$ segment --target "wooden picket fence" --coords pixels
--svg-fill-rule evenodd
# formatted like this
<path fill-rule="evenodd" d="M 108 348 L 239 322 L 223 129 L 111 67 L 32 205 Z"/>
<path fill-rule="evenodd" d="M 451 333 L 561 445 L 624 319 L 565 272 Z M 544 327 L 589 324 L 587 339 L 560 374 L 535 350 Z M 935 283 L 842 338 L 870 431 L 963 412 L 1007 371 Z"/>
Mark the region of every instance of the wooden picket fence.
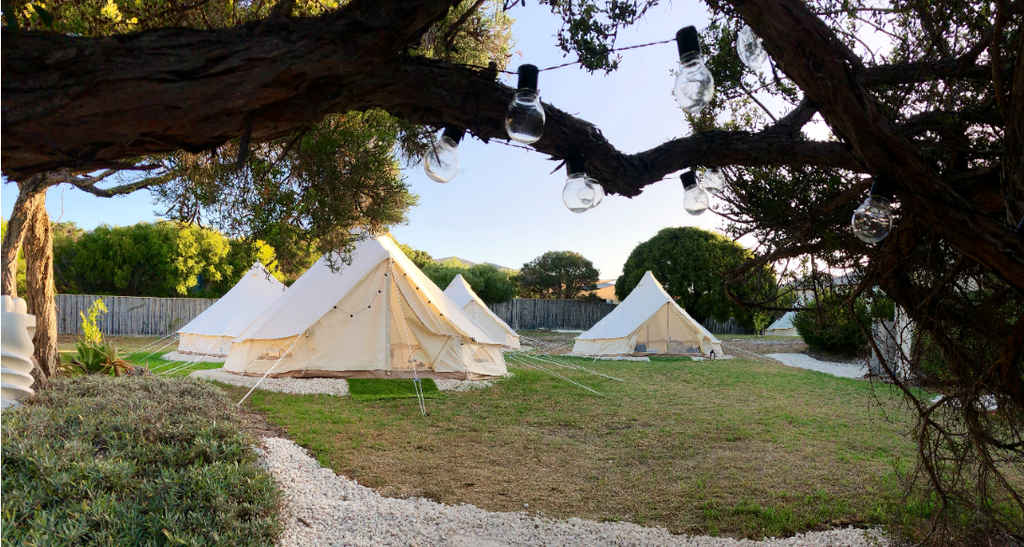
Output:
<path fill-rule="evenodd" d="M 100 316 L 99 325 L 105 336 L 163 336 L 176 331 L 215 303 L 217 299 L 132 297 L 58 294 L 56 298 L 58 333 L 63 334 L 81 335 L 81 313 L 85 314 L 96 299 L 102 298 L 109 312 Z M 616 308 L 614 304 L 576 300 L 534 299 L 514 299 L 509 301 L 490 305 L 492 311 L 516 330 L 548 329 L 553 330 L 587 330 Z M 739 326 L 733 318 L 724 323 L 709 319 L 702 324 L 713 334 L 751 334 L 749 330 Z"/>
<path fill-rule="evenodd" d="M 514 299 L 509 301 L 490 305 L 489 308 L 499 317 L 515 330 L 551 329 L 568 330 L 587 330 L 615 309 L 616 305 L 603 302 L 591 302 L 576 300 L 539 299 Z"/>
<path fill-rule="evenodd" d="M 88 309 L 96 299 L 102 299 L 108 310 L 107 314 L 101 314 L 98 323 L 103 334 L 113 336 L 161 336 L 173 333 L 211 306 L 217 299 L 183 298 L 160 298 L 59 294 L 56 298 L 58 333 L 77 335 L 82 334 L 81 328 L 82 318 L 80 313 L 88 315 Z"/>

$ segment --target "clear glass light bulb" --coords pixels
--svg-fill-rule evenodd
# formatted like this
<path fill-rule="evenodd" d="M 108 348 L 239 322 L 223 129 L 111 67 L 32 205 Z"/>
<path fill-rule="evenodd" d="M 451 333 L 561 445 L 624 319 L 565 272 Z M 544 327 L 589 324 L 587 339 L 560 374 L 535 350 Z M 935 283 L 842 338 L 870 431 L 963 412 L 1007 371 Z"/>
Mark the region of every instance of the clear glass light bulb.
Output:
<path fill-rule="evenodd" d="M 724 174 L 719 168 L 707 168 L 702 179 L 701 184 L 706 192 L 711 195 L 714 196 L 718 194 L 724 189 L 726 182 Z"/>
<path fill-rule="evenodd" d="M 758 70 L 768 58 L 768 54 L 764 49 L 762 41 L 747 24 L 737 33 L 736 44 L 737 53 L 741 61 L 748 67 L 753 70 Z"/>
<path fill-rule="evenodd" d="M 444 183 L 448 182 L 454 178 L 458 172 L 459 164 L 457 154 L 457 143 L 448 137 L 442 136 L 428 151 L 424 158 L 424 169 L 429 178 L 440 183 Z"/>
<path fill-rule="evenodd" d="M 596 191 L 592 182 L 584 173 L 576 173 L 568 176 L 562 195 L 563 201 L 568 209 L 575 213 L 581 213 L 591 208 L 596 195 Z"/>
<path fill-rule="evenodd" d="M 702 57 L 699 53 L 690 53 L 681 57 L 675 82 L 674 95 L 677 102 L 682 109 L 692 114 L 696 115 L 710 103 L 714 94 L 714 79 L 710 71 L 706 66 Z"/>
<path fill-rule="evenodd" d="M 537 91 L 521 89 L 516 92 L 508 107 L 505 120 L 505 127 L 510 138 L 520 143 L 529 144 L 537 142 L 542 137 L 546 117 Z"/>
<path fill-rule="evenodd" d="M 867 243 L 878 243 L 887 237 L 893 226 L 892 210 L 889 200 L 881 196 L 873 195 L 867 198 L 855 211 L 852 218 L 852 227 L 855 235 L 861 240 Z"/>
<path fill-rule="evenodd" d="M 602 185 L 591 179 L 591 183 L 595 191 L 595 195 L 592 203 L 590 207 L 591 209 L 597 207 L 602 201 L 605 196 L 606 195 Z"/>
<path fill-rule="evenodd" d="M 693 215 L 700 215 L 708 209 L 709 205 L 709 196 L 699 185 L 688 189 L 684 193 L 684 209 L 689 213 Z"/>

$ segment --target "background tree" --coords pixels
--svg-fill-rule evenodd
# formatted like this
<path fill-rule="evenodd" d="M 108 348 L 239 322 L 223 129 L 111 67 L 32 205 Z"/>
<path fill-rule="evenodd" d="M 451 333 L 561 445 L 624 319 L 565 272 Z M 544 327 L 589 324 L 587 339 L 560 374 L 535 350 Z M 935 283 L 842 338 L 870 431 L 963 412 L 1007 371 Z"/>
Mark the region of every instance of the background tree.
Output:
<path fill-rule="evenodd" d="M 561 160 L 573 151 L 586 154 L 586 169 L 609 193 L 633 196 L 670 174 L 692 166 L 732 168 L 722 212 L 737 234 L 750 234 L 760 242 L 754 259 L 733 271 L 727 288 L 741 287 L 767 263 L 785 276 L 792 266 L 857 271 L 860 281 L 851 298 L 876 286 L 905 311 L 941 351 L 951 371 L 940 404 L 922 400 L 898 378 L 893 378 L 921 419 L 917 433 L 923 476 L 940 500 L 938 515 L 960 507 L 985 518 L 983 529 L 1019 533 L 1024 491 L 1002 472 L 1024 456 L 1024 258 L 1024 237 L 1013 229 L 1024 216 L 1024 8 L 1021 0 L 966 4 L 952 0 L 915 0 L 885 5 L 856 0 L 706 0 L 713 19 L 704 41 L 722 100 L 690 121 L 696 133 L 636 154 L 620 153 L 594 126 L 548 104 L 545 134 L 532 148 Z M 414 124 L 459 125 L 481 139 L 504 138 L 504 112 L 514 90 L 493 80 L 493 70 L 460 66 L 446 60 L 414 55 L 431 29 L 454 14 L 457 0 L 357 0 L 317 17 L 289 17 L 295 4 L 287 2 L 260 23 L 205 29 L 162 29 L 118 36 L 117 48 L 103 39 L 29 31 L 13 36 L 13 10 L 4 9 L 3 172 L 19 182 L 60 167 L 94 170 L 141 156 L 216 149 L 232 139 L 263 143 L 300 134 L 330 114 L 380 109 Z M 558 43 L 588 69 L 613 68 L 616 29 L 634 21 L 657 0 L 577 1 L 549 3 L 563 24 Z M 884 242 L 869 246 L 854 238 L 848 229 L 851 212 L 879 174 L 894 178 L 897 227 Z M 763 40 L 772 61 L 760 75 L 739 67 L 728 38 L 745 23 Z M 808 139 L 801 129 L 819 117 L 832 133 L 822 140 Z M 885 51 L 875 51 L 860 35 L 875 32 L 887 35 Z M 989 395 L 999 402 L 994 416 L 985 415 L 977 401 Z M 789 106 L 782 112 L 764 107 L 768 95 Z"/>
<path fill-rule="evenodd" d="M 797 313 L 794 319 L 793 324 L 797 331 L 810 348 L 829 353 L 864 356 L 868 341 L 863 333 L 871 329 L 871 319 L 864 299 L 854 299 L 852 306 L 854 310 L 852 314 L 847 310 L 847 295 L 837 291 L 827 291 L 820 294 L 808 304 L 807 308 Z"/>
<path fill-rule="evenodd" d="M 435 263 L 435 262 L 431 255 L 424 251 L 413 248 L 411 246 L 399 243 L 398 246 L 409 259 L 418 267 L 422 269 L 429 264 Z"/>
<path fill-rule="evenodd" d="M 578 253 L 570 251 L 549 251 L 522 266 L 518 279 L 521 297 L 528 298 L 574 299 L 582 296 L 584 292 L 595 290 L 599 274 L 592 262 Z"/>
<path fill-rule="evenodd" d="M 723 280 L 725 275 L 750 260 L 753 255 L 748 249 L 719 234 L 693 227 L 665 228 L 651 239 L 638 245 L 630 254 L 623 267 L 623 273 L 616 281 L 615 289 L 618 300 L 624 300 L 640 281 L 646 271 L 650 270 L 672 297 L 685 309 L 699 321 L 711 318 L 724 323 L 734 316 L 739 324 L 749 329 L 754 329 L 754 310 L 737 305 L 726 293 Z M 770 301 L 778 296 L 778 288 L 774 273 L 770 266 L 763 266 L 759 276 L 754 276 L 742 287 L 735 288 L 733 292 L 748 301 Z"/>
<path fill-rule="evenodd" d="M 442 289 L 446 289 L 455 277 L 461 274 L 473 290 L 485 303 L 489 304 L 507 301 L 515 297 L 518 292 L 518 287 L 509 272 L 488 264 L 479 264 L 469 267 L 453 259 L 443 263 L 431 262 L 424 265 L 421 269 L 434 283 Z"/>

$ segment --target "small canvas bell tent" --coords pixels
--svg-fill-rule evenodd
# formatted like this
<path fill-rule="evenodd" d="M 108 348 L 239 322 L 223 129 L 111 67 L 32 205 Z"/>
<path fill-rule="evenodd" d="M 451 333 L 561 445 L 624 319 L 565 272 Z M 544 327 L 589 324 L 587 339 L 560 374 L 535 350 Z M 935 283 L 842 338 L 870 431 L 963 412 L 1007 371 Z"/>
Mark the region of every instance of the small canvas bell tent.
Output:
<path fill-rule="evenodd" d="M 367 238 L 356 246 L 347 265 L 338 261 L 334 272 L 325 255 L 297 280 L 284 295 L 243 331 L 235 340 L 224 367 L 227 372 L 260 377 L 269 371 L 272 377 L 403 378 L 419 377 L 469 379 L 502 375 L 507 372 L 501 349 L 502 340 L 494 339 L 423 274 L 387 236 Z"/>
<path fill-rule="evenodd" d="M 722 355 L 721 343 L 718 339 L 692 318 L 677 304 L 648 270 L 634 290 L 610 313 L 576 339 L 573 354 L 594 356 L 603 355 L 621 355 L 640 352 L 678 354 L 691 353 L 709 354 L 713 349 L 718 356 Z"/>
<path fill-rule="evenodd" d="M 494 338 L 501 340 L 504 347 L 514 349 L 520 349 L 519 335 L 500 318 L 492 312 L 473 290 L 461 274 L 457 274 L 444 292 L 453 302 L 461 308 Z"/>
<path fill-rule="evenodd" d="M 228 292 L 210 307 L 179 330 L 178 353 L 223 357 L 227 355 L 234 338 L 285 292 L 286 287 L 266 271 L 265 267 L 257 261 Z"/>
<path fill-rule="evenodd" d="M 764 334 L 774 336 L 789 336 L 798 337 L 799 333 L 797 332 L 793 322 L 796 312 L 791 311 L 786 313 L 769 326 L 766 329 Z"/>

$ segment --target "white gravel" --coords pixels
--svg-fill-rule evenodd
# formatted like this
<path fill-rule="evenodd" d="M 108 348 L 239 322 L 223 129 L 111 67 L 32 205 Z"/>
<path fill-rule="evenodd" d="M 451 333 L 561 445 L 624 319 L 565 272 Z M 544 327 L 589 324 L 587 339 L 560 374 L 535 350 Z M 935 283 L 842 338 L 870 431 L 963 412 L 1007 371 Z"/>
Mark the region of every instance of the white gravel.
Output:
<path fill-rule="evenodd" d="M 348 382 L 344 379 L 322 378 L 272 378 L 268 377 L 261 382 L 258 389 L 277 392 L 296 394 L 327 394 L 343 397 L 349 394 Z M 245 387 L 252 387 L 261 379 L 254 377 L 241 376 L 227 372 L 222 369 L 210 369 L 191 372 L 190 377 L 202 378 Z"/>
<path fill-rule="evenodd" d="M 868 368 L 867 363 L 859 364 L 852 364 L 822 361 L 816 359 L 808 355 L 797 353 L 773 353 L 764 355 L 766 357 L 774 359 L 788 366 L 802 368 L 821 372 L 839 377 L 848 378 L 863 378 L 868 372 Z"/>
<path fill-rule="evenodd" d="M 226 361 L 226 357 L 219 357 L 207 355 L 183 354 L 176 351 L 172 351 L 161 355 L 161 358 L 168 361 L 191 362 L 217 362 L 222 363 Z"/>
<path fill-rule="evenodd" d="M 405 499 L 385 498 L 374 491 L 319 465 L 304 449 L 285 439 L 265 438 L 259 461 L 274 477 L 285 494 L 282 518 L 286 526 L 277 546 L 461 546 L 500 547 L 518 545 L 568 546 L 594 546 L 783 547 L 860 547 L 889 545 L 879 533 L 851 528 L 821 532 L 812 532 L 790 538 L 756 541 L 673 535 L 663 529 L 642 527 L 631 523 L 601 523 L 579 519 L 557 520 L 533 517 L 525 513 L 503 513 L 486 511 L 471 505 L 450 506 L 419 498 Z"/>
<path fill-rule="evenodd" d="M 332 378 L 273 378 L 269 377 L 261 382 L 258 389 L 270 391 L 295 394 L 329 394 L 343 397 L 349 394 L 348 380 Z M 245 387 L 252 387 L 258 382 L 260 378 L 237 375 L 227 372 L 222 369 L 211 369 L 192 372 L 191 377 L 202 378 Z M 449 391 L 460 392 L 491 387 L 493 380 L 481 380 L 473 381 L 450 379 L 434 379 L 435 384 L 440 391 Z"/>

